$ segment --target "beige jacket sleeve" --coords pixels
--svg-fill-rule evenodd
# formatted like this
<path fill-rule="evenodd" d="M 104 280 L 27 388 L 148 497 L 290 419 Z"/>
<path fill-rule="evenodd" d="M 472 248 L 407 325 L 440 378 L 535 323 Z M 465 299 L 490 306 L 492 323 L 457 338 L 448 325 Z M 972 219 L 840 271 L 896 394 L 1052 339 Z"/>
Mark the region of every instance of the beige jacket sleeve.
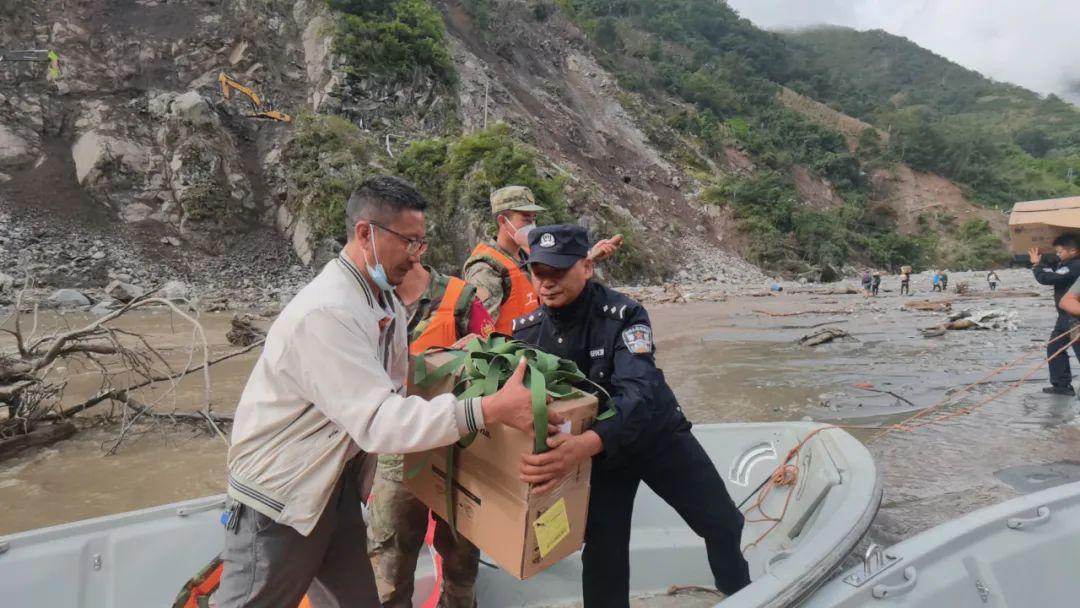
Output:
<path fill-rule="evenodd" d="M 382 364 L 379 336 L 368 331 L 348 313 L 330 308 L 321 308 L 312 311 L 299 321 L 292 335 L 282 368 L 291 375 L 303 395 L 352 438 L 361 449 L 370 453 L 410 453 L 447 445 L 484 426 L 480 399 L 457 400 L 452 394 L 441 395 L 429 401 L 415 396 L 407 397 L 400 395 Z"/>

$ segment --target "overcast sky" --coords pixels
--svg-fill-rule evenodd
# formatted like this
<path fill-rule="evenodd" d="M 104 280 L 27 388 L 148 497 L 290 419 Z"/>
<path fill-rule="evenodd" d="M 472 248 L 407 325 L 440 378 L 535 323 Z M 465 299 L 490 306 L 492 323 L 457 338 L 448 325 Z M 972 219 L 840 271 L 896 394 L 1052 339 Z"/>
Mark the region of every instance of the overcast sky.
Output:
<path fill-rule="evenodd" d="M 727 0 L 730 5 L 756 24 L 767 29 L 802 27 L 823 23 L 847 26 L 862 30 L 881 29 L 902 36 L 955 62 L 998 80 L 1016 83 L 1042 93 L 1055 93 L 1080 103 L 1080 0 Z"/>

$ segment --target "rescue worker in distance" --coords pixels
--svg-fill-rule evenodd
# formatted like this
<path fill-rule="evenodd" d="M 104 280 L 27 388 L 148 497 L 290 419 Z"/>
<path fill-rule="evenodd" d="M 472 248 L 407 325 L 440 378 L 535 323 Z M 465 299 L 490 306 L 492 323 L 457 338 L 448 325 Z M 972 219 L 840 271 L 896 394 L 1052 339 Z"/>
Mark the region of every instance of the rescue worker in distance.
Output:
<path fill-rule="evenodd" d="M 529 268 L 541 307 L 513 321 L 513 337 L 573 361 L 611 396 L 607 405 L 616 410 L 612 418 L 597 423 L 582 435 L 559 434 L 549 439 L 550 452 L 523 456 L 522 480 L 536 485 L 534 492 L 547 492 L 582 460 L 593 457 L 591 493 L 583 555 L 582 585 L 585 608 L 627 608 L 629 604 L 629 543 L 634 497 L 642 481 L 673 507 L 705 543 L 716 587 L 729 596 L 750 583 L 748 566 L 739 549 L 743 520 L 713 463 L 690 431 L 691 427 L 655 362 L 652 329 L 646 309 L 631 299 L 592 280 L 593 271 L 585 229 L 577 226 L 557 225 L 534 229 L 530 235 Z"/>

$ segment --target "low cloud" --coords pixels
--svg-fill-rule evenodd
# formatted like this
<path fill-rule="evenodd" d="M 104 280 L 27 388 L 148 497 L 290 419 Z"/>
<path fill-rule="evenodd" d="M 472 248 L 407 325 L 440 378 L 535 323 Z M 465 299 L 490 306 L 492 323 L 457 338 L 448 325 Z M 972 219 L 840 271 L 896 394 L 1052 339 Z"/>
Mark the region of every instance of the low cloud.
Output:
<path fill-rule="evenodd" d="M 822 24 L 842 25 L 862 30 L 881 29 L 906 38 L 957 63 L 1000 81 L 1012 82 L 1044 94 L 1054 93 L 1080 103 L 1080 36 L 1076 31 L 1080 23 L 1080 2 L 1064 2 L 1056 0 L 981 0 L 977 4 L 967 0 L 728 0 L 730 5 L 756 24 L 767 29 L 796 28 Z"/>

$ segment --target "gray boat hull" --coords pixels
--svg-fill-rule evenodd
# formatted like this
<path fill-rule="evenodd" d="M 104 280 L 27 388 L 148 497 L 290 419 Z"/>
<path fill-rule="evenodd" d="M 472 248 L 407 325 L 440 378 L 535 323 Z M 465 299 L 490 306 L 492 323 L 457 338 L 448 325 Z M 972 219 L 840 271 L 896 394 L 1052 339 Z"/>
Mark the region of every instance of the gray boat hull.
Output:
<path fill-rule="evenodd" d="M 0 538 L 0 594 L 6 605 L 90 608 L 140 608 L 169 605 L 183 584 L 220 551 L 223 535 L 219 519 L 225 498 L 217 496 L 48 528 Z M 811 437 L 799 454 L 800 475 L 792 490 L 787 514 L 759 545 L 746 551 L 754 583 L 722 603 L 725 608 L 755 608 L 791 606 L 821 583 L 865 534 L 880 504 L 881 484 L 874 462 L 863 445 L 842 430 L 828 429 Z M 668 505 L 644 485 L 636 498 L 631 545 L 632 590 L 636 594 L 661 593 L 672 585 L 712 586 L 702 543 Z M 717 465 L 736 504 L 743 501 L 769 476 L 790 450 L 821 424 L 795 422 L 785 423 L 698 425 L 693 431 Z M 580 554 L 576 554 L 524 583 L 496 569 L 482 567 L 478 584 L 479 606 L 493 607 L 565 605 L 580 600 Z M 431 560 L 422 560 L 417 573 L 417 601 L 431 592 L 434 582 Z M 779 487 L 770 494 L 763 509 L 774 516 L 783 510 L 787 489 Z M 744 532 L 744 545 L 758 538 L 772 523 L 748 523 Z"/>
<path fill-rule="evenodd" d="M 931 529 L 884 550 L 884 569 L 868 577 L 862 565 L 842 573 L 805 602 L 805 608 L 838 608 L 902 606 L 912 608 L 1052 608 L 1080 606 L 1080 576 L 1075 572 L 1080 561 L 1080 481 L 1052 488 L 979 510 Z M 878 568 L 878 560 L 871 560 L 870 572 Z"/>

